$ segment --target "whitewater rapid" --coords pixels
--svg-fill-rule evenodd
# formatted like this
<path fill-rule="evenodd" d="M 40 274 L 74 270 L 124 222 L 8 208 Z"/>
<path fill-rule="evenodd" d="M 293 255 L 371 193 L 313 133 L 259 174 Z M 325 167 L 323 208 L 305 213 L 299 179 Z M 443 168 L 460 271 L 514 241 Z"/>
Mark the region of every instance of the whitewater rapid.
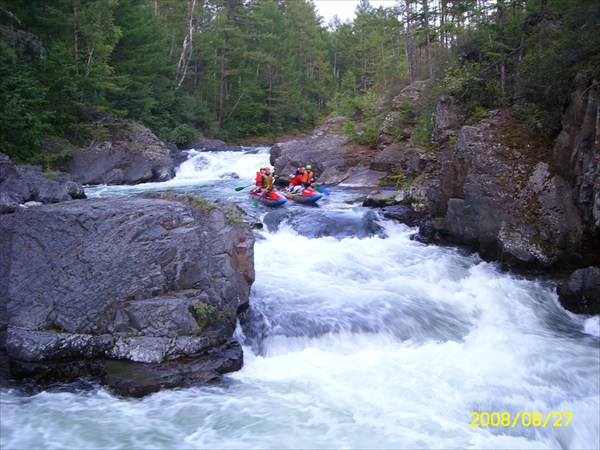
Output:
<path fill-rule="evenodd" d="M 383 233 L 364 238 L 326 236 L 313 239 L 300 234 L 284 221 L 276 230 L 258 230 L 255 248 L 256 281 L 251 289 L 251 309 L 242 317 L 235 335 L 244 346 L 245 367 L 207 386 L 163 391 L 142 399 L 120 399 L 98 386 L 59 386 L 33 393 L 13 386 L 1 389 L 0 448 L 121 448 L 125 449 L 198 448 L 550 448 L 594 449 L 600 441 L 600 318 L 569 314 L 558 304 L 553 280 L 526 278 L 501 272 L 496 266 L 460 249 L 422 244 L 410 238 L 417 230 L 380 218 Z M 248 198 L 231 192 L 233 187 L 246 184 L 266 157 L 263 153 L 202 155 L 203 161 L 189 160 L 169 186 L 147 186 L 146 190 L 179 189 L 230 197 L 262 216 L 269 210 L 262 206 L 254 208 Z M 472 426 L 472 412 L 503 413 L 573 413 L 568 426 L 538 425 Z M 367 209 L 337 200 L 334 188 L 331 196 L 315 211 L 362 218 Z M 144 188 L 97 187 L 94 196 L 130 195 Z M 302 205 L 285 205 L 301 214 Z M 218 162 L 203 164 L 214 157 Z"/>

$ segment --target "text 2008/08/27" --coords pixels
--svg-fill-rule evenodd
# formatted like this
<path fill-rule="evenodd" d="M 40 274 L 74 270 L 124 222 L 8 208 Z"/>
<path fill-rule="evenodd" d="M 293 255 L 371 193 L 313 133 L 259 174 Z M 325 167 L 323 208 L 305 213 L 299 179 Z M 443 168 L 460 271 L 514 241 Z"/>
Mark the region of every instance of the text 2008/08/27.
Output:
<path fill-rule="evenodd" d="M 514 413 L 506 412 L 481 412 L 475 411 L 470 413 L 469 418 L 471 419 L 470 426 L 475 427 L 509 427 L 513 428 L 517 426 L 530 427 L 568 427 L 574 413 L 568 411 L 564 412 L 555 411 L 544 414 L 540 412 L 518 412 Z"/>

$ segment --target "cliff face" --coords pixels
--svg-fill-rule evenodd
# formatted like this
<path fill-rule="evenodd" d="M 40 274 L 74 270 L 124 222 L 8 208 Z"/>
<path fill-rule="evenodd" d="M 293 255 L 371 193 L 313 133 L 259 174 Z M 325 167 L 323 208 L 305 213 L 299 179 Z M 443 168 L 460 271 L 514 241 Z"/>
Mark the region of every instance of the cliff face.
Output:
<path fill-rule="evenodd" d="M 412 209 L 423 214 L 420 224 L 420 235 L 436 242 L 450 242 L 471 247 L 487 260 L 500 261 L 505 268 L 525 271 L 569 270 L 578 269 L 558 289 L 559 299 L 566 308 L 577 313 L 596 314 L 600 312 L 600 286 L 597 267 L 600 263 L 600 114 L 598 82 L 592 79 L 586 86 L 575 89 L 569 97 L 562 120 L 562 130 L 553 145 L 545 146 L 519 138 L 519 125 L 505 112 L 493 112 L 474 125 L 464 125 L 459 106 L 451 97 L 444 96 L 438 100 L 434 118 L 432 142 L 438 153 L 433 161 L 426 151 L 412 148 L 406 143 L 393 143 L 386 147 L 393 135 L 410 138 L 412 129 L 394 129 L 394 116 L 402 113 L 402 103 L 419 101 L 418 91 L 414 88 L 402 93 L 394 102 L 395 108 L 382 128 L 381 138 L 384 148 L 379 157 L 386 153 L 394 155 L 388 163 L 398 178 L 411 186 L 392 192 L 375 193 L 369 200 L 370 204 L 381 204 L 383 199 L 393 197 L 395 202 L 409 202 Z M 406 171 L 406 167 L 415 167 L 414 160 L 424 162 L 422 171 Z M 389 148 L 400 148 L 391 154 Z"/>
<path fill-rule="evenodd" d="M 452 240 L 475 247 L 485 259 L 499 260 L 510 268 L 543 269 L 568 267 L 585 263 L 586 237 L 584 233 L 584 221 L 572 199 L 573 191 L 570 183 L 554 171 L 548 159 L 548 153 L 528 146 L 512 146 L 502 141 L 502 133 L 508 119 L 499 114 L 482 121 L 475 126 L 465 126 L 459 131 L 454 151 L 444 159 L 440 172 L 441 194 L 436 200 L 435 209 L 440 212 L 442 230 Z"/>
<path fill-rule="evenodd" d="M 563 128 L 557 139 L 552 152 L 552 165 L 560 176 L 567 180 L 573 190 L 573 202 L 579 211 L 585 227 L 586 233 L 596 239 L 600 239 L 600 115 L 599 90 L 598 83 L 595 81 L 585 88 L 579 88 L 572 93 L 563 119 Z"/>
<path fill-rule="evenodd" d="M 73 201 L 24 209 L 0 216 L 1 276 L 2 345 L 9 357 L 12 374 L 44 380 L 70 380 L 80 377 L 91 377 L 114 388 L 120 394 L 140 396 L 161 388 L 201 383 L 242 366 L 242 350 L 232 337 L 238 314 L 247 307 L 250 287 L 254 279 L 253 252 L 254 239 L 250 230 L 235 223 L 239 213 L 200 202 L 187 202 L 177 198 L 169 200 L 134 198 L 125 199 Z"/>
<path fill-rule="evenodd" d="M 598 102 L 598 85 L 594 82 L 587 87 L 576 90 L 571 96 L 563 118 L 563 129 L 553 146 L 544 147 L 516 138 L 518 126 L 508 113 L 495 111 L 474 125 L 465 125 L 456 102 L 446 96 L 439 99 L 434 117 L 432 140 L 438 152 L 433 160 L 428 152 L 413 148 L 402 140 L 385 147 L 379 158 L 391 148 L 400 148 L 388 164 L 403 181 L 410 181 L 409 186 L 394 192 L 395 201 L 409 200 L 413 207 L 429 215 L 432 221 L 423 222 L 420 232 L 432 239 L 467 245 L 478 251 L 485 259 L 501 261 L 506 268 L 533 270 L 575 268 L 600 262 L 599 226 L 600 190 L 597 132 L 600 118 Z M 394 130 L 389 124 L 394 124 L 393 117 L 407 101 L 419 102 L 414 89 L 403 93 L 393 102 L 396 106 L 384 124 L 381 141 L 386 144 L 394 133 L 410 137 L 411 129 Z M 421 161 L 421 172 L 405 170 L 415 166 L 414 160 Z"/>

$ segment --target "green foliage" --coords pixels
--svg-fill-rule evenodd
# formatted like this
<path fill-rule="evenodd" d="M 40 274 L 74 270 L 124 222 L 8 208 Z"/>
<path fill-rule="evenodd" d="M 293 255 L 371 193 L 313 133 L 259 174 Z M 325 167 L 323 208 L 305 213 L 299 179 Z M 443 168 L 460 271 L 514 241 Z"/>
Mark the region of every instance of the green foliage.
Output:
<path fill-rule="evenodd" d="M 393 120 L 389 126 L 387 131 L 390 133 L 394 142 L 399 142 L 407 138 L 408 134 L 406 133 L 406 129 L 415 125 L 417 119 L 416 104 L 405 98 L 392 116 Z"/>
<path fill-rule="evenodd" d="M 512 108 L 512 114 L 523 130 L 538 130 L 544 127 L 545 114 L 540 108 L 540 106 L 534 103 L 521 102 Z"/>
<path fill-rule="evenodd" d="M 382 121 L 382 118 L 376 118 L 378 119 L 373 119 L 366 123 L 361 126 L 358 132 L 355 132 L 351 139 L 356 142 L 360 144 L 367 145 L 372 148 L 377 148 L 377 142 Z"/>
<path fill-rule="evenodd" d="M 194 310 L 199 317 L 201 319 L 205 319 L 211 314 L 212 314 L 219 310 L 215 307 L 211 305 L 207 304 L 194 304 L 193 306 Z"/>
<path fill-rule="evenodd" d="M 399 108 L 399 112 L 398 119 L 400 126 L 408 125 L 414 122 L 415 116 L 415 106 L 412 102 L 405 98 Z"/>
<path fill-rule="evenodd" d="M 55 167 L 64 161 L 70 158 L 73 154 L 73 149 L 68 146 L 59 152 L 40 152 L 28 159 L 29 163 L 41 166 L 44 170 L 44 175 L 49 179 L 53 179 L 56 174 Z"/>
<path fill-rule="evenodd" d="M 177 126 L 166 135 L 167 140 L 174 143 L 179 145 L 184 144 L 191 142 L 193 138 L 197 136 L 198 132 L 195 128 L 190 125 L 184 123 Z"/>
<path fill-rule="evenodd" d="M 553 134 L 559 129 L 563 102 L 575 83 L 586 85 L 600 74 L 599 6 L 597 0 L 519 0 L 512 2 L 403 2 L 379 9 L 362 0 L 357 7 L 355 21 L 345 23 L 333 22 L 327 31 L 316 15 L 314 4 L 306 0 L 210 0 L 191 2 L 175 0 L 5 0 L 0 9 L 0 147 L 17 161 L 44 160 L 44 143 L 49 136 L 59 136 L 79 146 L 108 137 L 104 128 L 97 126 L 98 118 L 106 115 L 136 120 L 146 125 L 162 139 L 184 145 L 199 134 L 229 139 L 309 130 L 326 114 L 349 116 L 348 133 L 355 141 L 374 146 L 386 105 L 408 82 L 421 78 L 436 77 L 443 89 L 466 104 L 473 122 L 490 109 L 510 107 L 524 127 L 539 127 Z M 398 127 L 416 125 L 415 142 L 429 143 L 432 110 L 404 104 L 396 118 Z"/>
<path fill-rule="evenodd" d="M 2 42 L 0 42 L 0 149 L 8 155 L 14 162 L 25 162 L 35 155 L 41 152 L 45 140 L 52 128 L 50 124 L 51 115 L 47 110 L 47 89 L 39 82 L 31 71 L 26 65 L 16 62 L 15 53 Z"/>
<path fill-rule="evenodd" d="M 346 120 L 344 124 L 344 132 L 351 140 L 355 140 L 357 139 L 356 122 L 351 120 Z"/>
<path fill-rule="evenodd" d="M 421 147 L 427 149 L 431 149 L 432 145 L 431 138 L 434 124 L 433 117 L 433 107 L 430 106 L 423 109 L 418 119 L 411 137 L 411 141 Z"/>
<path fill-rule="evenodd" d="M 381 107 L 382 99 L 379 95 L 372 91 L 368 91 L 362 95 L 358 96 L 353 99 L 353 104 L 355 111 L 356 115 L 360 117 L 365 120 L 369 120 L 381 113 Z"/>
<path fill-rule="evenodd" d="M 214 306 L 209 304 L 198 303 L 192 305 L 193 311 L 194 316 L 199 326 L 202 328 L 206 327 L 209 323 L 210 319 L 217 313 L 220 312 L 218 308 Z"/>
<path fill-rule="evenodd" d="M 379 133 L 384 117 L 381 113 L 381 105 L 382 101 L 381 97 L 371 90 L 362 95 L 354 97 L 348 95 L 345 99 L 347 106 L 352 108 L 352 112 L 351 116 L 358 121 L 346 120 L 345 127 L 345 132 L 352 141 L 375 148 L 377 147 L 377 141 Z"/>
<path fill-rule="evenodd" d="M 244 225 L 244 218 L 245 214 L 240 208 L 233 204 L 228 204 L 225 209 L 225 213 L 226 223 L 232 226 L 239 226 Z"/>
<path fill-rule="evenodd" d="M 583 77 L 586 81 L 598 76 L 600 72 L 600 41 L 598 37 L 598 24 L 600 20 L 600 8 L 597 2 L 589 0 L 524 2 L 522 8 L 510 9 L 498 1 L 496 15 L 482 18 L 477 27 L 460 35 L 454 50 L 456 58 L 445 73 L 443 84 L 447 90 L 468 105 L 472 113 L 471 122 L 476 121 L 482 110 L 509 106 L 524 128 L 533 127 L 544 130 L 551 136 L 559 131 L 563 103 L 577 76 L 586 73 Z M 503 22 L 497 20 L 499 8 L 503 8 Z M 502 66 L 506 75 L 502 79 Z"/>
<path fill-rule="evenodd" d="M 488 116 L 489 113 L 487 109 L 479 105 L 475 104 L 473 108 L 470 110 L 470 114 L 466 121 L 465 120 L 466 124 L 472 125 L 477 123 L 487 116 Z"/>

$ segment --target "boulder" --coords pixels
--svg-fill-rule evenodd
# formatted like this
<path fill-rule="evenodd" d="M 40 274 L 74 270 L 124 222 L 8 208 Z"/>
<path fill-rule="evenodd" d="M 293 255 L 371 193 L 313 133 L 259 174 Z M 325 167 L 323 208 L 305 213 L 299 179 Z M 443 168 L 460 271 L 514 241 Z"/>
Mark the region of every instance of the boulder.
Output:
<path fill-rule="evenodd" d="M 174 176 L 174 165 L 172 152 L 168 146 L 157 138 L 150 130 L 132 121 L 125 121 L 109 126 L 113 133 L 113 137 L 96 145 L 77 149 L 68 164 L 68 171 L 76 182 L 89 185 L 106 184 L 124 184 L 131 185 L 146 182 L 157 182 L 169 180 Z"/>
<path fill-rule="evenodd" d="M 81 185 L 71 180 L 67 174 L 56 172 L 45 173 L 39 166 L 25 165 L 16 165 L 5 155 L 0 153 L 0 214 L 14 212 L 21 207 L 34 203 L 54 203 L 85 198 L 85 192 Z"/>
<path fill-rule="evenodd" d="M 281 184 L 287 184 L 289 177 L 298 167 L 310 164 L 319 183 L 329 185 L 336 184 L 352 187 L 377 187 L 378 181 L 387 174 L 367 167 L 377 151 L 370 148 L 350 141 L 343 133 L 343 123 L 346 118 L 336 117 L 316 128 L 312 136 L 300 139 L 275 144 L 271 149 L 270 158 L 270 164 L 275 167 L 275 171 L 281 178 Z"/>
<path fill-rule="evenodd" d="M 0 325 L 13 374 L 45 381 L 69 381 L 78 377 L 89 377 L 104 383 L 125 395 L 141 395 L 171 386 L 184 386 L 206 381 L 226 372 L 240 368 L 243 360 L 241 348 L 232 338 L 238 314 L 247 307 L 250 287 L 254 279 L 253 252 L 254 239 L 250 229 L 239 222 L 240 212 L 235 206 L 219 207 L 201 200 L 129 198 L 83 200 L 42 206 L 0 216 L 2 261 L 0 266 L 3 321 Z"/>
<path fill-rule="evenodd" d="M 216 139 L 207 138 L 203 137 L 198 137 L 194 139 L 186 146 L 188 150 L 192 149 L 202 151 L 240 151 L 244 149 L 240 146 L 229 146 L 226 142 Z"/>
<path fill-rule="evenodd" d="M 421 173 L 427 170 L 428 162 L 428 158 L 426 153 L 417 150 L 409 144 L 405 142 L 401 142 L 389 146 L 380 151 L 372 160 L 370 165 L 370 169 L 393 174 L 401 173 L 404 179 L 416 177 Z"/>
<path fill-rule="evenodd" d="M 367 211 L 360 216 L 346 211 L 323 211 L 312 208 L 306 208 L 301 217 L 290 209 L 282 208 L 266 213 L 262 220 L 270 232 L 276 232 L 283 223 L 293 229 L 299 234 L 310 238 L 331 237 L 338 239 L 353 237 L 361 239 L 374 236 L 385 237 L 385 231 L 378 221 L 378 215 L 373 211 Z"/>
<path fill-rule="evenodd" d="M 559 285 L 557 289 L 559 300 L 563 307 L 575 313 L 594 315 L 600 314 L 600 267 L 589 267 L 577 270 L 564 282 Z"/>
<path fill-rule="evenodd" d="M 414 210 L 414 209 L 401 205 L 396 205 L 392 206 L 389 206 L 382 208 L 383 216 L 387 218 L 393 219 L 408 226 L 413 227 L 419 226 L 425 218 L 425 215 Z"/>

